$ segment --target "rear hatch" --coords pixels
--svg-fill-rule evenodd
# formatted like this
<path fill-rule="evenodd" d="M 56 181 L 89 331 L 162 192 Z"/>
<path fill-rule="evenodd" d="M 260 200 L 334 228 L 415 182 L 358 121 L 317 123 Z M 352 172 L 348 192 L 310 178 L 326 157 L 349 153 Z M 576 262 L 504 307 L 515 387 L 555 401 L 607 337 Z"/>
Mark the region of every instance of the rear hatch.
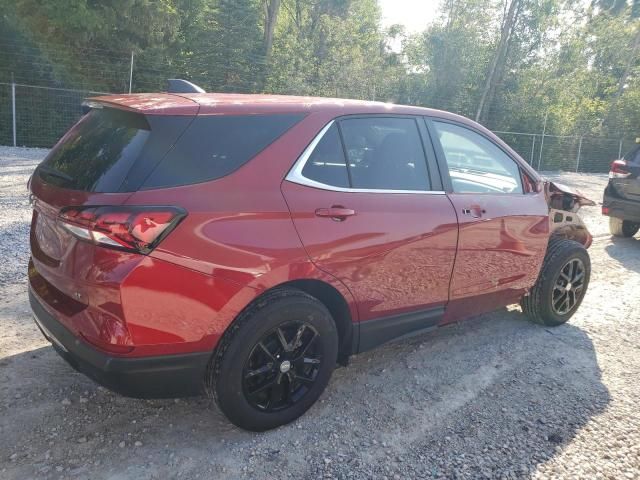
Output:
<path fill-rule="evenodd" d="M 640 202 L 640 144 L 620 160 L 617 160 L 612 164 L 610 174 L 610 186 L 618 196 L 624 199 Z"/>
<path fill-rule="evenodd" d="M 170 95 L 159 95 L 163 100 L 160 112 L 150 110 L 153 101 L 134 96 L 127 97 L 128 103 L 95 103 L 87 114 L 60 140 L 34 172 L 30 184 L 33 202 L 33 213 L 30 238 L 32 257 L 29 273 L 32 288 L 49 307 L 61 314 L 58 318 L 76 333 L 82 328 L 71 317 L 83 311 L 93 303 L 97 310 L 91 314 L 84 312 L 85 331 L 104 329 L 98 319 L 102 314 L 122 317 L 117 283 L 143 259 L 142 255 L 149 246 L 140 240 L 149 236 L 163 223 L 179 219 L 181 214 L 176 209 L 160 212 L 147 208 L 123 206 L 127 200 L 142 184 L 193 120 L 199 108 L 195 102 Z M 167 106 L 167 97 L 174 97 L 180 106 L 179 114 L 171 114 L 171 105 Z M 136 222 L 143 227 L 140 236 L 135 233 Z M 136 99 L 140 108 L 130 105 Z M 100 248 L 99 244 L 116 248 Z"/>
<path fill-rule="evenodd" d="M 94 98 L 91 110 L 66 134 L 37 168 L 31 180 L 31 189 L 34 205 L 31 233 L 32 260 L 29 271 L 31 287 L 49 309 L 57 311 L 57 318 L 75 333 L 106 350 L 114 351 L 114 345 L 131 345 L 121 293 L 122 282 L 187 214 L 183 207 L 193 208 L 192 196 L 210 201 L 210 192 L 200 197 L 182 187 L 220 179 L 239 169 L 304 117 L 302 113 L 246 114 L 224 114 L 199 115 L 199 105 L 194 100 L 171 94 L 139 94 Z M 191 229 L 198 230 L 198 215 L 204 215 L 196 209 L 190 213 Z"/>
<path fill-rule="evenodd" d="M 193 119 L 193 115 L 168 116 L 164 115 L 151 115 L 104 106 L 92 109 L 61 139 L 35 171 L 31 183 L 31 188 L 34 200 L 34 212 L 32 230 L 32 251 L 55 270 L 73 243 L 68 230 L 64 228 L 58 220 L 62 210 L 68 207 L 111 205 L 115 206 L 123 204 L 132 193 L 136 191 Z"/>

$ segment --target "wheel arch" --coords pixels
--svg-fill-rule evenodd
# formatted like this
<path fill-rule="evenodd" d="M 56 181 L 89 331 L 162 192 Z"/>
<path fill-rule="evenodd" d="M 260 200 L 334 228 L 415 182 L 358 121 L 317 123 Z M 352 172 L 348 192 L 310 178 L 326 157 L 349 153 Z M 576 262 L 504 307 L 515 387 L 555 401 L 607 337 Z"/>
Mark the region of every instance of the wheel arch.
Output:
<path fill-rule="evenodd" d="M 575 241 L 581 244 L 586 248 L 589 248 L 593 240 L 592 236 L 581 218 L 574 212 L 562 211 L 564 210 L 550 209 L 551 234 L 549 244 L 552 240 L 561 238 Z"/>
<path fill-rule="evenodd" d="M 344 365 L 348 364 L 348 357 L 357 351 L 357 343 L 359 339 L 359 323 L 357 323 L 357 311 L 353 299 L 345 297 L 350 295 L 349 291 L 342 292 L 328 281 L 310 278 L 294 279 L 275 284 L 261 291 L 238 311 L 233 319 L 221 334 L 220 338 L 224 337 L 233 327 L 242 313 L 251 308 L 257 303 L 261 302 L 278 290 L 294 289 L 302 291 L 320 301 L 329 311 L 336 325 L 339 341 L 338 362 Z"/>
<path fill-rule="evenodd" d="M 275 289 L 282 289 L 291 288 L 300 290 L 312 296 L 322 303 L 330 312 L 338 330 L 339 342 L 339 363 L 346 364 L 349 356 L 355 352 L 357 344 L 358 334 L 358 324 L 354 322 L 349 304 L 343 294 L 335 287 L 329 283 L 322 280 L 314 279 L 297 279 L 282 283 L 262 293 L 264 294 Z"/>

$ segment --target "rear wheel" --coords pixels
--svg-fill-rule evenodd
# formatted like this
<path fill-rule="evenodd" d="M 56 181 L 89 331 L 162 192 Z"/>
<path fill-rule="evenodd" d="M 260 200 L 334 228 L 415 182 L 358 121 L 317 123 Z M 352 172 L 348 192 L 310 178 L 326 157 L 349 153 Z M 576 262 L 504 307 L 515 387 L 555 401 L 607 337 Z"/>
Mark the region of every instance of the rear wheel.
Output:
<path fill-rule="evenodd" d="M 575 313 L 582 301 L 586 292 L 590 277 L 590 259 L 587 251 L 581 243 L 565 239 L 551 239 L 538 280 L 527 296 L 521 301 L 522 310 L 532 321 L 548 326 L 556 326 L 565 323 Z"/>
<path fill-rule="evenodd" d="M 288 423 L 299 417 L 314 403 L 324 390 L 335 367 L 338 350 L 338 333 L 330 313 L 322 303 L 304 292 L 296 290 L 277 290 L 266 295 L 241 314 L 223 337 L 212 361 L 207 380 L 207 390 L 232 423 L 247 430 L 262 431 Z"/>
<path fill-rule="evenodd" d="M 620 237 L 631 237 L 635 235 L 640 229 L 640 224 L 625 220 L 613 217 L 609 217 L 609 225 L 610 233 L 615 236 Z"/>

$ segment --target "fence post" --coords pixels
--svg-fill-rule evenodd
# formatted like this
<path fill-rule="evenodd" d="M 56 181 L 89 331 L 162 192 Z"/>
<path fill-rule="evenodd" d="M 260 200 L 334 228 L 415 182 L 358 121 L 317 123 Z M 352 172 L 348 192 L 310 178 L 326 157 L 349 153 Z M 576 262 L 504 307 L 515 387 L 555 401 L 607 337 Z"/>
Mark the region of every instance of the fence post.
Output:
<path fill-rule="evenodd" d="M 581 149 L 582 147 L 583 136 L 580 136 L 578 149 L 576 165 L 576 169 L 575 172 L 578 173 L 580 164 Z"/>
<path fill-rule="evenodd" d="M 132 92 L 132 83 L 133 69 L 134 57 L 134 53 L 132 49 L 131 54 L 130 67 L 129 86 L 129 94 L 133 93 Z"/>
<path fill-rule="evenodd" d="M 533 168 L 534 155 L 535 147 L 535 142 L 536 138 L 535 134 L 533 135 L 532 136 L 532 148 L 530 158 L 530 164 Z"/>
<path fill-rule="evenodd" d="M 540 149 L 539 154 L 538 166 L 537 170 L 540 171 L 541 169 L 541 164 L 543 151 L 544 139 L 545 136 L 544 129 L 541 137 Z"/>
<path fill-rule="evenodd" d="M 11 93 L 12 99 L 12 122 L 13 142 L 13 146 L 16 147 L 17 145 L 16 118 L 16 109 L 15 86 L 15 82 L 13 78 L 13 73 L 12 75 Z"/>
<path fill-rule="evenodd" d="M 542 170 L 541 169 L 542 154 L 543 152 L 544 139 L 546 130 L 547 123 L 549 111 L 547 111 L 545 115 L 544 123 L 543 126 L 543 130 L 541 140 L 540 151 L 539 156 L 538 167 L 538 171 Z"/>
<path fill-rule="evenodd" d="M 623 156 L 622 155 L 623 139 L 620 139 L 619 144 L 618 156 L 617 159 L 619 159 Z"/>

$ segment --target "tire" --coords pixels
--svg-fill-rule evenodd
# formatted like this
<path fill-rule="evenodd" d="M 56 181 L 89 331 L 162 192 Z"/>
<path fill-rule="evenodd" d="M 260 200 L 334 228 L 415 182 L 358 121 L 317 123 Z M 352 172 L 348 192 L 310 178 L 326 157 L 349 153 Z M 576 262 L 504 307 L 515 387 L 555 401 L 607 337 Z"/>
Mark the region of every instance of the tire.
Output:
<path fill-rule="evenodd" d="M 521 304 L 523 311 L 533 322 L 548 326 L 557 326 L 566 323 L 580 306 L 588 287 L 591 267 L 589 254 L 583 245 L 575 241 L 561 238 L 557 238 L 550 241 L 540 274 L 536 283 L 529 293 L 522 299 Z M 572 272 L 572 268 L 576 269 L 575 277 L 569 282 Z"/>
<path fill-rule="evenodd" d="M 266 294 L 242 312 L 223 336 L 210 364 L 205 384 L 207 391 L 230 421 L 240 428 L 253 431 L 265 431 L 291 422 L 307 411 L 323 392 L 335 367 L 338 353 L 338 333 L 335 323 L 326 307 L 315 298 L 301 291 L 292 289 L 279 289 Z"/>
<path fill-rule="evenodd" d="M 640 229 L 640 224 L 625 220 L 613 217 L 609 217 L 609 226 L 610 232 L 613 236 L 620 237 L 631 237 L 635 235 Z"/>

